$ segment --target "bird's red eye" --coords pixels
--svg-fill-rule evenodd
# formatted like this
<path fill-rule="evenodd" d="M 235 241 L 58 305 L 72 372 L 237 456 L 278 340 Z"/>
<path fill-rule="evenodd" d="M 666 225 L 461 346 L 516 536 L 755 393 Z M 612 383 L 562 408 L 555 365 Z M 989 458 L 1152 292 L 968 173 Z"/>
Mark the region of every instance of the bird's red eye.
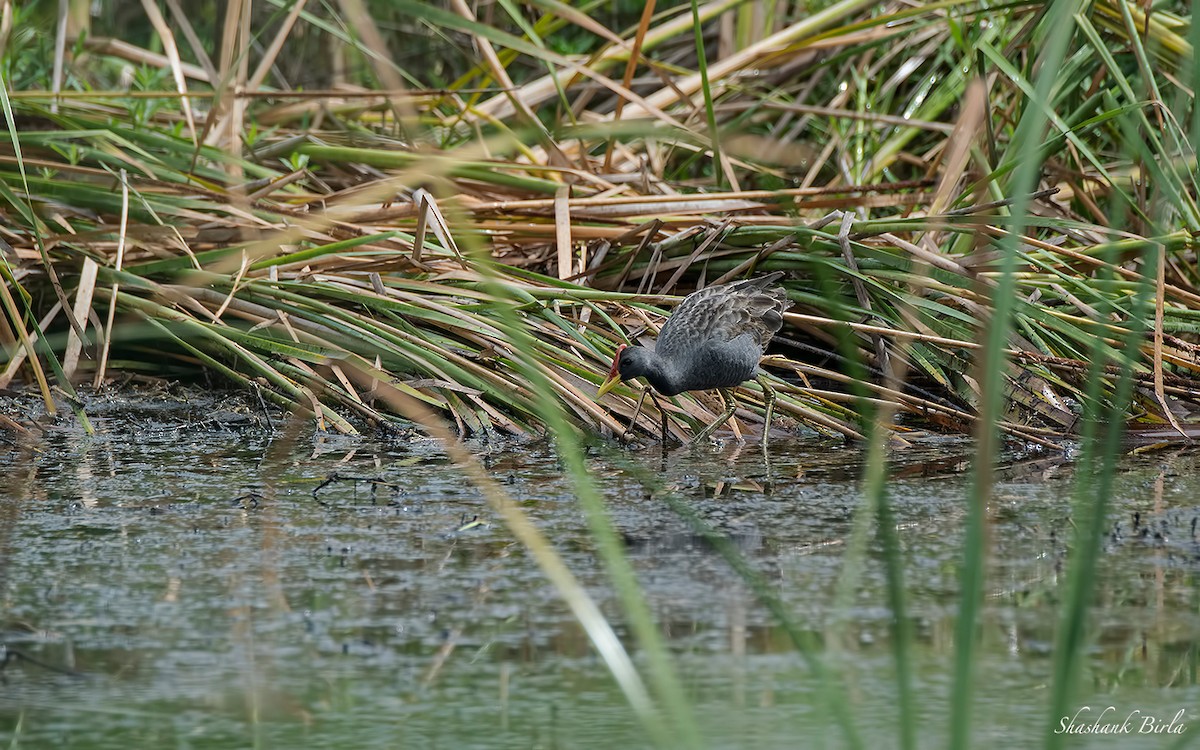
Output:
<path fill-rule="evenodd" d="M 612 366 L 610 371 L 609 378 L 619 375 L 619 366 L 621 354 L 628 346 L 624 344 L 620 344 L 616 350 Z"/>

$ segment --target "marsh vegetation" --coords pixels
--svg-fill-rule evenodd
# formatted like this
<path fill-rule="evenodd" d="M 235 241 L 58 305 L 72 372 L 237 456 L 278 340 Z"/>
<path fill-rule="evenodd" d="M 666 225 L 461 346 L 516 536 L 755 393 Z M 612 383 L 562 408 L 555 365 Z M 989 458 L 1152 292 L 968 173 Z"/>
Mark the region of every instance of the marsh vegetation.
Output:
<path fill-rule="evenodd" d="M 666 626 L 597 465 L 625 474 L 716 550 L 809 673 L 816 693 L 806 696 L 845 745 L 865 744 L 842 680 L 853 665 L 814 635 L 803 606 L 774 590 L 718 525 L 698 516 L 629 442 L 664 457 L 723 409 L 715 393 L 686 393 L 635 412 L 639 391 L 623 386 L 595 400 L 618 346 L 653 338 L 680 297 L 699 287 L 779 271 L 792 305 L 763 365 L 791 442 L 857 452 L 851 523 L 840 528 L 837 585 L 824 591 L 835 620 L 854 620 L 847 602 L 861 593 L 886 612 L 891 741 L 915 748 L 923 710 L 921 596 L 913 587 L 912 515 L 894 497 L 898 466 L 933 442 L 969 438 L 953 514 L 953 616 L 944 620 L 948 711 L 938 715 L 951 747 L 971 745 L 973 704 L 985 681 L 980 633 L 996 568 L 997 473 L 1030 456 L 1071 464 L 1052 544 L 1054 583 L 1038 595 L 1039 615 L 1053 619 L 1037 738 L 1057 747 L 1056 720 L 1075 711 L 1098 633 L 1087 616 L 1103 587 L 1106 546 L 1141 500 L 1116 495 L 1130 435 L 1143 453 L 1187 444 L 1196 433 L 1198 319 L 1196 42 L 1191 6 L 1167 3 L 828 3 L 808 8 L 772 0 L 692 2 L 385 2 L 65 3 L 0 1 L 0 100 L 8 135 L 0 145 L 0 386 L 38 393 L 41 406 L 0 413 L 10 457 L 45 455 L 46 421 L 66 410 L 80 440 L 97 440 L 92 412 L 120 383 L 182 381 L 232 387 L 292 416 L 263 425 L 287 456 L 307 430 L 344 440 L 436 438 L 457 480 L 470 480 L 490 516 L 561 597 L 652 743 L 697 745 L 697 696 L 680 678 Z M 584 519 L 566 538 L 552 534 L 538 505 L 498 481 L 481 454 L 549 450 Z M 761 429 L 762 389 L 748 382 L 726 439 Z M 754 471 L 730 470 L 731 487 L 750 481 L 764 503 L 777 486 L 768 454 Z M 1178 551 L 1182 604 L 1194 611 L 1194 550 Z M 1183 638 L 1176 672 L 1194 696 L 1197 645 Z M 579 578 L 602 570 L 612 606 L 599 607 Z M 1160 501 L 1152 510 L 1184 528 L 1189 505 Z M 564 551 L 577 541 L 595 552 L 586 571 Z M 860 589 L 865 568 L 879 572 L 880 586 Z M 812 510 L 786 490 L 798 516 Z M 6 503 L 38 494 L 13 490 Z"/>

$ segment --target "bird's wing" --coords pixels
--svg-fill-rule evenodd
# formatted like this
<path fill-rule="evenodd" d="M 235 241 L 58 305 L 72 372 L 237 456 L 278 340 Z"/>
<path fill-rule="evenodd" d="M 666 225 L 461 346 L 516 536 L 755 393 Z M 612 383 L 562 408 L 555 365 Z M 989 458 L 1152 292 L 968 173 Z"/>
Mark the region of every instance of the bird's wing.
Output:
<path fill-rule="evenodd" d="M 728 341 L 749 332 L 762 349 L 780 329 L 783 321 L 782 315 L 791 305 L 782 287 L 768 287 L 782 276 L 782 271 L 762 277 L 699 290 L 684 299 L 664 324 L 655 347 L 661 357 L 694 351 L 710 341 Z"/>

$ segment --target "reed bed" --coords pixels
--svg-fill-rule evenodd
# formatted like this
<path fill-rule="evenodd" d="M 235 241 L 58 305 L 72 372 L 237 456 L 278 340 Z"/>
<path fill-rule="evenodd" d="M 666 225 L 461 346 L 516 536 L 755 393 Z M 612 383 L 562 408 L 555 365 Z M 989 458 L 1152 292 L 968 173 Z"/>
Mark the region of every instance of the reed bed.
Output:
<path fill-rule="evenodd" d="M 886 489 L 887 451 L 925 430 L 975 434 L 980 448 L 964 533 L 951 747 L 969 746 L 974 649 L 986 574 L 985 517 L 999 435 L 1049 448 L 1081 440 L 1083 461 L 1051 696 L 1055 716 L 1067 706 L 1078 676 L 1112 463 L 1125 428 L 1162 442 L 1194 438 L 1200 401 L 1197 172 L 1196 29 L 1185 6 L 1124 3 L 836 2 L 804 10 L 770 0 L 627 4 L 342 2 L 339 15 L 299 0 L 227 4 L 220 26 L 197 31 L 177 2 L 145 3 L 127 41 L 71 15 L 51 29 L 42 8 L 0 0 L 0 99 L 9 137 L 0 142 L 0 388 L 21 380 L 39 387 L 49 411 L 65 400 L 87 424 L 77 383 L 101 387 L 123 371 L 166 377 L 218 376 L 315 418 L 322 428 L 346 432 L 418 422 L 435 435 L 554 437 L 633 628 L 648 655 L 653 696 L 546 542 L 461 447 L 451 449 L 570 602 L 657 743 L 689 735 L 688 705 L 582 457 L 581 435 L 657 437 L 660 416 L 650 407 L 631 425 L 639 392 L 625 386 L 599 404 L 593 397 L 619 344 L 653 336 L 682 295 L 703 286 L 780 269 L 794 305 L 765 363 L 790 430 L 864 442 L 870 458 L 842 588 L 852 592 L 872 535 L 881 545 L 893 615 L 901 746 L 916 747 L 917 691 L 912 684 L 902 554 Z M 685 439 L 721 407 L 710 393 L 661 400 L 673 438 Z M 789 623 L 831 706 L 842 706 L 836 676 Z M 761 396 L 747 383 L 733 429 L 760 430 Z M 852 715 L 835 715 L 850 746 L 860 746 Z"/>
<path fill-rule="evenodd" d="M 18 24 L 7 45 L 6 116 L 15 126 L 0 150 L 5 268 L 11 293 L 0 334 L 6 346 L 1 386 L 64 365 L 55 382 L 102 381 L 117 369 L 221 374 L 341 431 L 395 423 L 398 416 L 345 376 L 344 364 L 365 369 L 441 411 L 464 434 L 537 435 L 542 429 L 495 308 L 511 307 L 531 335 L 534 359 L 575 426 L 588 432 L 657 434 L 654 410 L 629 426 L 637 393 L 626 388 L 601 406 L 591 398 L 619 343 L 654 334 L 678 297 L 695 288 L 765 271 L 784 270 L 795 306 L 768 366 L 793 426 L 854 440 L 863 437 L 862 404 L 885 399 L 911 419 L 890 425 L 898 437 L 915 428 L 969 432 L 979 413 L 979 376 L 971 368 L 998 289 L 1003 243 L 1013 241 L 1013 327 L 1005 344 L 1003 430 L 1033 443 L 1077 433 L 1091 346 L 1134 363 L 1133 423 L 1191 434 L 1176 415 L 1194 410 L 1200 390 L 1195 337 L 1200 301 L 1194 270 L 1195 194 L 1182 119 L 1152 124 L 1112 56 L 1130 41 L 1107 3 L 1080 19 L 1086 41 L 1061 76 L 1107 83 L 1058 94 L 1039 189 L 1031 195 L 1007 194 L 1017 156 L 1011 119 L 1030 83 L 1005 49 L 1025 55 L 1036 6 L 1012 6 L 997 24 L 979 24 L 982 7 L 958 2 L 927 9 L 843 2 L 807 18 L 732 32 L 717 23 L 706 43 L 733 52 L 711 63 L 697 57 L 688 8 L 670 8 L 621 30 L 549 13 L 523 37 L 475 20 L 461 3 L 412 13 L 488 53 L 447 86 L 410 90 L 414 74 L 373 61 L 379 81 L 396 89 L 302 92 L 269 85 L 262 72 L 278 59 L 264 55 L 254 75 L 235 59 L 190 69 L 168 54 L 156 79 L 119 93 L 104 88 L 119 57 L 149 66 L 153 52 L 89 37 L 70 89 L 55 97 L 43 87 L 46 69 L 20 65 L 42 43 Z M 720 407 L 704 394 L 681 396 L 665 406 L 677 439 Z M 556 53 L 537 41 L 571 24 L 601 39 L 587 58 Z M 1153 48 L 1161 64 L 1179 66 L 1187 43 L 1161 13 Z M 321 21 L 296 2 L 285 22 L 267 21 L 277 56 L 297 29 Z M 361 28 L 344 48 L 368 59 L 384 38 Z M 1155 137 L 1129 149 L 1122 123 L 1155 126 Z M 1162 292 L 1154 309 L 1135 310 L 1136 289 L 1148 282 Z M 1168 223 L 1148 214 L 1157 194 L 1179 208 Z M 700 21 L 747 9 L 715 3 L 694 9 Z M 1122 350 L 1122 333 L 1133 323 L 1147 331 L 1131 351 Z M 1146 280 L 1143 258 L 1157 251 L 1163 278 Z M 758 401 L 750 385 L 740 419 L 755 421 Z M 517 64 L 524 55 L 551 71 L 537 78 Z M 1031 217 L 1013 237 L 1014 201 Z M 974 57 L 952 42 L 970 29 Z M 1112 212 L 1129 217 L 1129 226 L 1113 230 Z M 179 90 L 152 90 L 171 74 Z M 485 289 L 484 276 L 501 280 L 500 294 Z M 899 364 L 909 375 L 902 384 L 888 379 Z M 1113 372 L 1098 397 L 1112 397 Z M 529 79 L 514 83 L 506 64 Z"/>

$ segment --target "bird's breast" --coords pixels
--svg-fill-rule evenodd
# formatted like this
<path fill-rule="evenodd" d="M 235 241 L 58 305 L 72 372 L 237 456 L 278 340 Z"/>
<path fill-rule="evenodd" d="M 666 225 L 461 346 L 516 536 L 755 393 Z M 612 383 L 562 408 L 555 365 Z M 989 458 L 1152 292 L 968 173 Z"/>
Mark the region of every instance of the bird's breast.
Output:
<path fill-rule="evenodd" d="M 734 387 L 754 377 L 763 352 L 751 335 L 746 334 L 729 341 L 711 341 L 695 351 L 688 359 L 687 366 L 683 368 L 679 378 L 680 390 L 700 390 Z"/>

